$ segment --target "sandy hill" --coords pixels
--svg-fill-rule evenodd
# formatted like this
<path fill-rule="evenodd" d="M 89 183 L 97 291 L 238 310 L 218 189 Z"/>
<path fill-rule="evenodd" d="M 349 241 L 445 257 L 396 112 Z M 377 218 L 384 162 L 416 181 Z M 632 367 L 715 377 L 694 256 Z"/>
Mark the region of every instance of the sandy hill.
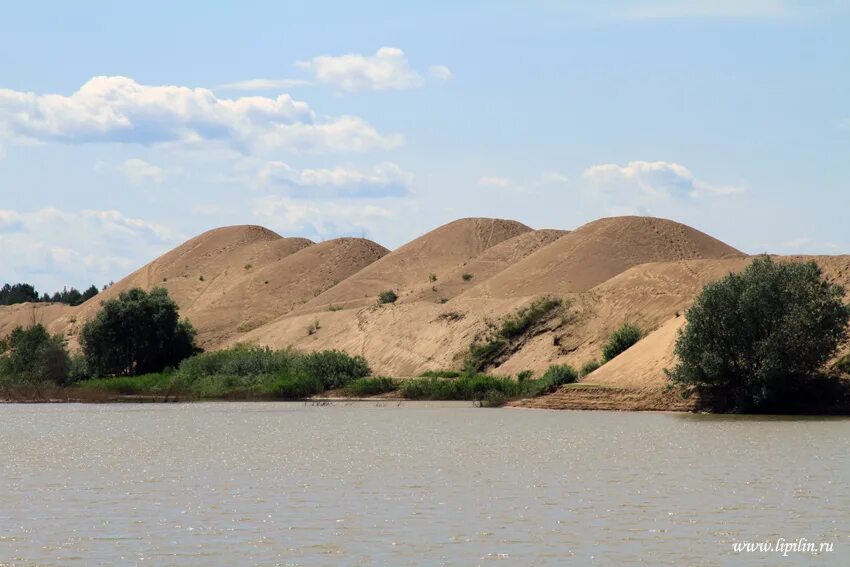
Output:
<path fill-rule="evenodd" d="M 243 273 L 233 278 L 229 285 L 220 287 L 215 293 L 207 293 L 189 306 L 184 313 L 202 333 L 207 348 L 262 325 L 289 312 L 343 281 L 389 252 L 384 246 L 362 238 L 340 238 L 305 247 L 291 254 L 256 267 L 245 268 Z"/>
<path fill-rule="evenodd" d="M 353 276 L 307 303 L 302 312 L 327 310 L 330 305 L 347 308 L 360 307 L 375 303 L 377 297 L 382 291 L 393 289 L 403 298 L 424 284 L 429 284 L 432 273 L 439 279 L 480 254 L 485 250 L 517 235 L 532 230 L 527 226 L 515 221 L 483 218 L 470 218 L 455 221 L 437 228 L 393 251 Z"/>
<path fill-rule="evenodd" d="M 746 267 L 752 258 L 701 232 L 669 220 L 641 217 L 620 217 L 597 220 L 573 231 L 533 230 L 518 222 L 493 219 L 463 219 L 438 228 L 392 252 L 366 239 L 343 238 L 315 244 L 306 239 L 284 238 L 259 226 L 237 226 L 209 231 L 168 252 L 80 307 L 44 304 L 0 307 L 0 337 L 17 324 L 44 323 L 54 332 L 65 332 L 72 340 L 81 323 L 95 314 L 101 301 L 131 287 L 166 287 L 198 330 L 204 346 L 212 349 L 244 340 L 277 348 L 293 347 L 306 350 L 335 348 L 366 356 L 375 373 L 398 376 L 414 375 L 430 369 L 459 368 L 472 342 L 492 324 L 510 316 L 542 294 L 561 297 L 564 306 L 519 340 L 491 372 L 509 374 L 528 369 L 540 374 L 551 364 L 569 363 L 577 367 L 601 355 L 602 346 L 614 330 L 627 321 L 637 324 L 649 334 L 635 346 L 585 378 L 585 382 L 625 391 L 657 391 L 664 386 L 663 368 L 671 366 L 676 332 L 684 322 L 684 313 L 705 284 Z M 850 288 L 850 256 L 780 257 L 780 260 L 816 260 L 830 280 Z M 576 407 L 564 390 L 557 397 L 540 401 L 540 407 Z M 385 289 L 395 289 L 401 298 L 394 304 L 379 306 L 375 298 Z"/>
<path fill-rule="evenodd" d="M 494 297 L 515 297 L 551 293 L 556 294 L 587 290 L 636 265 L 651 262 L 698 259 L 721 258 L 740 255 L 739 251 L 726 244 L 690 227 L 668 220 L 649 217 L 614 217 L 597 220 L 582 226 L 510 267 L 474 289 L 472 293 Z"/>
<path fill-rule="evenodd" d="M 423 284 L 413 293 L 402 298 L 401 303 L 422 301 L 445 302 L 478 285 L 541 248 L 547 246 L 569 232 L 562 230 L 544 230 L 524 232 L 488 248 L 479 255 L 439 276 L 436 282 Z"/>
<path fill-rule="evenodd" d="M 58 303 L 26 303 L 7 306 L 0 306 L 0 337 L 5 337 L 17 326 L 27 327 L 36 324 L 41 324 L 54 333 L 65 333 L 66 319 L 72 316 L 78 308 Z"/>

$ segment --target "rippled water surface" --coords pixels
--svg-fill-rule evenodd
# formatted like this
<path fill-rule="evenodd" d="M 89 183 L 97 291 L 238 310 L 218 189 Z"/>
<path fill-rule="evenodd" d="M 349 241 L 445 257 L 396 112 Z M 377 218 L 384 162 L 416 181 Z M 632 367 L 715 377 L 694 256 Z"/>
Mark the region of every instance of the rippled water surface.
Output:
<path fill-rule="evenodd" d="M 0 564 L 361 565 L 589 564 L 706 565 L 850 565 L 850 420 L 735 418 L 652 413 L 572 412 L 479 409 L 462 405 L 394 404 L 383 407 L 364 403 L 323 407 L 284 403 L 202 403 L 181 405 L 0 405 Z M 735 554 L 732 542 L 780 539 L 833 542 L 833 553 Z"/>

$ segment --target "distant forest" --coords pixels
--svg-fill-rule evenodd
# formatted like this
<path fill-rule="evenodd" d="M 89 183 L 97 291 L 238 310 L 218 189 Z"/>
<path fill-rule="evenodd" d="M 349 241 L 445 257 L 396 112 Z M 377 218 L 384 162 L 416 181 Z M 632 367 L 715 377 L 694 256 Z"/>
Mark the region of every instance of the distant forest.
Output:
<path fill-rule="evenodd" d="M 94 284 L 82 292 L 72 287 L 69 290 L 67 287 L 52 294 L 44 293 L 40 295 L 33 285 L 25 283 L 9 284 L 7 283 L 0 288 L 0 305 L 10 305 L 28 302 L 47 302 L 62 303 L 74 306 L 82 303 L 98 294 L 99 290 Z"/>

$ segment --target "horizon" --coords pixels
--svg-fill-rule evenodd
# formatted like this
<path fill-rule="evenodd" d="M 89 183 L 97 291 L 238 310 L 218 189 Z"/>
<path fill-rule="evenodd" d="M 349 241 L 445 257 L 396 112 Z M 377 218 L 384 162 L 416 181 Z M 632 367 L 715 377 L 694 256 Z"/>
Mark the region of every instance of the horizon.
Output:
<path fill-rule="evenodd" d="M 223 226 L 250 224 L 317 241 L 345 236 L 364 237 L 392 249 L 452 220 L 473 217 L 512 219 L 534 228 L 573 229 L 599 218 L 628 214 L 662 217 L 690 226 L 749 254 L 850 254 L 844 216 L 850 204 L 850 74 L 849 7 L 840 2 L 755 1 L 745 3 L 641 2 L 494 4 L 404 6 L 372 1 L 356 6 L 316 3 L 306 6 L 251 1 L 236 7 L 154 2 L 139 6 L 94 2 L 82 7 L 47 3 L 9 6 L 0 33 L 0 260 L 4 283 L 31 282 L 42 292 L 114 282 L 193 236 Z"/>

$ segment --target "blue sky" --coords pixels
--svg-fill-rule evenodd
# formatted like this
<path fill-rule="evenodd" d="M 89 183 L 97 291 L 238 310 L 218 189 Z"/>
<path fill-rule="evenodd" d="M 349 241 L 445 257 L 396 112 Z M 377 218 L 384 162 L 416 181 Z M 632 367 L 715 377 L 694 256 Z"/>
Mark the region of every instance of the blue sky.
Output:
<path fill-rule="evenodd" d="M 748 252 L 848 254 L 847 212 L 850 208 L 850 12 L 847 3 L 771 1 L 659 2 L 357 2 L 150 2 L 17 3 L 4 6 L 0 39 L 0 281 L 31 281 L 44 290 L 116 280 L 179 242 L 209 228 L 231 224 L 262 224 L 282 233 L 321 240 L 343 235 L 366 236 L 393 248 L 442 223 L 467 215 L 513 218 L 536 228 L 573 228 L 595 218 L 617 214 L 651 214 L 688 223 Z"/>

